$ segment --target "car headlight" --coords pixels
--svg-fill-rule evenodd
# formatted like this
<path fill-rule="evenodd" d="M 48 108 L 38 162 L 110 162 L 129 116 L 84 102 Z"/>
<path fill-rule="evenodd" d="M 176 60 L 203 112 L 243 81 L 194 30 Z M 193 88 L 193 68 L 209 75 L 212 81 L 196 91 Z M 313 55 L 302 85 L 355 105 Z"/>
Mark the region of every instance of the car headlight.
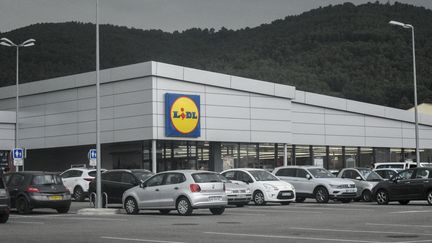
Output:
<path fill-rule="evenodd" d="M 336 185 L 330 184 L 328 185 L 332 188 L 339 189 L 343 188 L 342 185 Z"/>
<path fill-rule="evenodd" d="M 227 189 L 224 191 L 228 194 L 231 194 L 232 192 L 232 190 Z"/>
<path fill-rule="evenodd" d="M 0 197 L 7 197 L 7 193 L 6 189 L 0 189 Z"/>
<path fill-rule="evenodd" d="M 251 191 L 248 187 L 246 190 L 247 195 L 248 194 L 252 193 L 251 192 Z"/>
<path fill-rule="evenodd" d="M 268 184 L 264 184 L 265 189 L 268 190 L 278 190 L 278 188 L 272 185 Z"/>

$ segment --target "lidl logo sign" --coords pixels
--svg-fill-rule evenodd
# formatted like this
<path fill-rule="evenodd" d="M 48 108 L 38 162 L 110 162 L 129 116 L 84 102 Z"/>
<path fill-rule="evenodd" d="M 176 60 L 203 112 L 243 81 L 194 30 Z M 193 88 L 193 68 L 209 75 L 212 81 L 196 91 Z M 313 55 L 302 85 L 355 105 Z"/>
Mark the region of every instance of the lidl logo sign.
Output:
<path fill-rule="evenodd" d="M 165 123 L 165 132 L 167 137 L 200 137 L 200 96 L 196 95 L 189 95 L 166 93 L 165 96 L 165 112 L 166 116 Z"/>

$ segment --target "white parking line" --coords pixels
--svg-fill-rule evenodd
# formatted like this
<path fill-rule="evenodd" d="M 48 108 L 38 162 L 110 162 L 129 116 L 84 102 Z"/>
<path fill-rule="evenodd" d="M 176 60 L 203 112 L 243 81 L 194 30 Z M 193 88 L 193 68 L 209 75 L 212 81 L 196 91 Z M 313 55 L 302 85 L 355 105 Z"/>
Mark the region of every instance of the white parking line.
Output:
<path fill-rule="evenodd" d="M 257 237 L 275 239 L 289 239 L 306 240 L 321 241 L 342 242 L 348 242 L 367 243 L 383 243 L 385 242 L 376 241 L 356 240 L 344 239 L 324 238 L 305 237 L 293 236 L 274 235 L 270 235 L 250 234 L 232 233 L 220 232 L 202 232 L 206 234 L 221 235 L 231 236 L 248 237 Z"/>
<path fill-rule="evenodd" d="M 258 214 L 244 213 L 234 213 L 231 212 L 227 213 L 224 214 L 228 215 L 239 215 L 254 216 L 265 216 L 265 214 Z"/>
<path fill-rule="evenodd" d="M 390 212 L 394 214 L 398 214 L 413 213 L 432 213 L 432 210 L 412 210 L 410 211 L 404 211 Z"/>
<path fill-rule="evenodd" d="M 169 241 L 154 240 L 146 239 L 127 238 L 114 237 L 102 236 L 101 236 L 102 239 L 113 240 L 133 241 L 140 242 L 147 242 L 164 243 L 184 243 L 186 242 Z"/>
<path fill-rule="evenodd" d="M 379 226 L 388 226 L 395 227 L 393 226 L 400 227 L 412 227 L 416 228 L 414 227 L 427 228 L 432 228 L 432 226 L 430 225 L 415 225 L 399 224 L 390 224 L 374 223 L 365 223 L 366 225 Z"/>
<path fill-rule="evenodd" d="M 13 221 L 13 223 L 24 224 L 33 224 L 42 225 L 46 223 L 42 222 L 37 222 L 23 221 Z"/>
<path fill-rule="evenodd" d="M 278 213 L 297 213 L 310 213 L 317 214 L 321 214 L 324 212 L 317 212 L 301 210 L 294 210 L 296 209 L 288 210 L 269 210 L 251 209 L 243 209 L 238 211 L 239 212 L 268 212 L 273 213 L 271 212 Z"/>
<path fill-rule="evenodd" d="M 406 235 L 415 235 L 432 236 L 432 234 L 424 233 L 402 232 L 398 231 L 394 232 L 378 231 L 372 231 L 356 230 L 336 229 L 316 228 L 312 228 L 294 227 L 290 227 L 290 229 L 300 230 L 319 231 L 341 232 L 361 233 L 380 234 L 387 234 Z"/>

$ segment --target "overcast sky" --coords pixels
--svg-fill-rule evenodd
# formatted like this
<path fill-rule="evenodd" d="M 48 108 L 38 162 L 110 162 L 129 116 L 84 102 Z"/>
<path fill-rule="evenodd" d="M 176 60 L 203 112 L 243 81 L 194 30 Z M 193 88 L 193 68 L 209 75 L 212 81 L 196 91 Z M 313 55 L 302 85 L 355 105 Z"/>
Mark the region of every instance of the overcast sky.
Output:
<path fill-rule="evenodd" d="M 296 15 L 314 8 L 331 4 L 339 4 L 348 1 L 340 0 L 100 0 L 100 23 L 106 23 L 143 29 L 160 29 L 166 31 L 183 30 L 194 27 L 205 28 L 214 28 L 218 30 L 223 26 L 229 29 L 237 29 L 247 27 L 252 27 L 291 15 Z M 74 21 L 95 22 L 95 0 L 0 0 L 0 31 L 4 32 L 37 23 Z M 403 2 L 432 9 L 432 0 L 397 0 Z M 368 2 L 373 2 L 376 0 L 354 0 L 349 2 L 360 4 Z M 383 3 L 389 0 L 379 0 Z M 394 0 L 390 0 L 392 4 Z"/>

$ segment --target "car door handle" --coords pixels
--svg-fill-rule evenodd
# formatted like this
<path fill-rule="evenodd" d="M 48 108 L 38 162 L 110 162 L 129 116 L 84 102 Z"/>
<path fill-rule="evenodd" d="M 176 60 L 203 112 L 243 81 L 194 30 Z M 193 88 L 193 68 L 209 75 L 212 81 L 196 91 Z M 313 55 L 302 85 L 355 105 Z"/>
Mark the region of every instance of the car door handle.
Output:
<path fill-rule="evenodd" d="M 159 191 L 159 189 L 155 189 L 155 191 Z"/>
<path fill-rule="evenodd" d="M 175 191 L 176 190 L 180 189 L 178 187 L 174 187 Z"/>

